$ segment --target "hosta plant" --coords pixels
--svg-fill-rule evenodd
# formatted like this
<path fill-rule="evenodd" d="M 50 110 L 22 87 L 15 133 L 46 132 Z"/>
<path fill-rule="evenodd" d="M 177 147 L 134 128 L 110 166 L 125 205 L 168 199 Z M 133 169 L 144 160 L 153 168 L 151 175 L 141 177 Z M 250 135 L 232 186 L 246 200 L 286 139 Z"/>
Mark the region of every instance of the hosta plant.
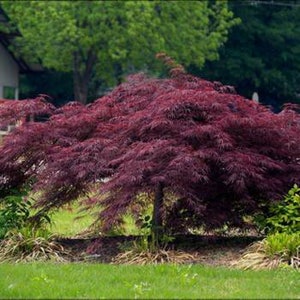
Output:
<path fill-rule="evenodd" d="M 289 234 L 287 233 L 279 233 L 271 234 L 261 241 L 256 242 L 249 246 L 240 259 L 240 260 L 232 265 L 245 269 L 261 269 L 265 268 L 270 269 L 289 265 L 295 268 L 300 268 L 300 232 L 299 232 Z"/>

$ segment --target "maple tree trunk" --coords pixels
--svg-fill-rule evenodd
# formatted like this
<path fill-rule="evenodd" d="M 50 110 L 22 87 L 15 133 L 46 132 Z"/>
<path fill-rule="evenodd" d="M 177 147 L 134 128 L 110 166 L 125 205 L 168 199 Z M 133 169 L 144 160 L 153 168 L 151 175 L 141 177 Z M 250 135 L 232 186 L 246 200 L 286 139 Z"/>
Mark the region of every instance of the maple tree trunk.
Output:
<path fill-rule="evenodd" d="M 80 55 L 79 51 L 75 51 L 73 54 L 73 83 L 74 95 L 75 101 L 78 101 L 84 104 L 87 104 L 88 88 L 89 82 L 92 75 L 92 71 L 95 63 L 96 61 L 96 56 L 94 52 L 93 52 L 91 48 L 89 52 L 88 51 L 87 59 L 86 59 Z"/>
<path fill-rule="evenodd" d="M 152 222 L 153 220 L 151 231 L 151 235 L 155 246 L 159 246 L 160 237 L 161 237 L 163 233 L 162 212 L 163 200 L 164 196 L 163 189 L 163 184 L 159 183 L 156 189 L 155 194 L 154 205 L 153 209 Z"/>

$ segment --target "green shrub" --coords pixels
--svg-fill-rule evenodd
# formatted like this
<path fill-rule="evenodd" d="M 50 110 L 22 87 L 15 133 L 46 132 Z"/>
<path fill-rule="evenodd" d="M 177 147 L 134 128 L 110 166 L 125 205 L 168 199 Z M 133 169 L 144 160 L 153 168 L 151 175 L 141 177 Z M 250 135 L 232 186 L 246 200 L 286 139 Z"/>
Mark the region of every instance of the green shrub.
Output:
<path fill-rule="evenodd" d="M 24 191 L 17 191 L 13 190 L 11 195 L 5 197 L 1 199 L 0 212 L 0 239 L 4 238 L 8 231 L 21 228 L 29 217 L 30 213 L 29 208 L 31 204 L 29 201 L 25 201 L 24 198 L 27 194 L 27 192 L 23 190 Z"/>
<path fill-rule="evenodd" d="M 295 184 L 284 197 L 283 201 L 274 205 L 270 207 L 269 212 L 267 217 L 262 214 L 256 216 L 255 220 L 258 227 L 266 233 L 274 233 L 278 232 L 293 233 L 300 231 L 300 188 Z"/>
<path fill-rule="evenodd" d="M 47 214 L 41 214 L 34 217 L 30 216 L 32 204 L 29 200 L 27 188 L 19 191 L 13 189 L 11 194 L 1 199 L 0 208 L 0 239 L 2 239 L 12 230 L 18 230 L 24 227 L 35 228 L 43 228 L 46 224 L 50 224 L 51 220 Z"/>

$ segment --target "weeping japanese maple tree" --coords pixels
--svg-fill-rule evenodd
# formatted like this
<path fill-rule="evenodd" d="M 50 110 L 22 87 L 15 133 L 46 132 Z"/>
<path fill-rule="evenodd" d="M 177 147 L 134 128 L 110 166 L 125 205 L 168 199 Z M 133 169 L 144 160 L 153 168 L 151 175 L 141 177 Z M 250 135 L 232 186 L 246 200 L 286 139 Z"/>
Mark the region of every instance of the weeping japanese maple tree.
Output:
<path fill-rule="evenodd" d="M 99 206 L 99 219 L 105 231 L 120 222 L 125 213 L 130 213 L 137 218 L 147 208 L 153 206 L 152 229 L 157 235 L 163 227 L 175 231 L 201 226 L 218 227 L 225 223 L 242 227 L 245 216 L 259 212 L 262 207 L 280 199 L 295 183 L 300 184 L 300 119 L 297 106 L 287 105 L 280 114 L 275 114 L 268 108 L 237 95 L 232 88 L 216 82 L 212 83 L 185 73 L 182 67 L 177 65 L 168 57 L 160 55 L 171 68 L 171 77 L 167 79 L 150 78 L 143 74 L 133 75 L 107 95 L 86 106 L 78 103 L 70 103 L 58 109 L 46 102 L 44 98 L 0 104 L 1 126 L 29 115 L 49 114 L 45 122 L 25 122 L 5 138 L 0 150 L 0 189 L 3 195 L 10 190 L 30 183 L 33 189 L 40 191 L 40 197 L 36 204 L 43 211 L 58 207 L 86 195 L 85 205 L 90 206 Z M 149 197 L 139 197 L 146 193 Z"/>

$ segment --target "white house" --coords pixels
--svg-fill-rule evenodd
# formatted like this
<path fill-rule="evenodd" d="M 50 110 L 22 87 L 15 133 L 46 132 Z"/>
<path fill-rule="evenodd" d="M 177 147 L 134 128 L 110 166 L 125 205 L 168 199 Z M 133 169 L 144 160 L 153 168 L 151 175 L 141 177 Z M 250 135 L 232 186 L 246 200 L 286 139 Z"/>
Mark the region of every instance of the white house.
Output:
<path fill-rule="evenodd" d="M 11 99 L 19 99 L 19 74 L 38 71 L 42 71 L 41 66 L 37 65 L 30 65 L 25 62 L 22 58 L 18 58 L 9 50 L 9 46 L 11 43 L 15 35 L 20 33 L 12 34 L 7 34 L 0 31 L 0 98 Z M 8 22 L 8 18 L 0 6 L 0 23 L 5 26 Z"/>
<path fill-rule="evenodd" d="M 18 92 L 19 80 L 19 67 L 17 63 L 7 49 L 0 40 L 0 98 L 13 99 L 18 99 L 19 91 Z"/>
<path fill-rule="evenodd" d="M 31 72 L 42 71 L 41 65 L 30 65 L 25 62 L 22 58 L 17 58 L 14 54 L 10 49 L 10 45 L 13 39 L 18 32 L 15 34 L 8 34 L 0 31 L 0 103 L 8 99 L 19 99 L 19 75 L 23 73 L 27 73 Z M 0 128 L 0 143 L 3 138 L 6 135 L 15 127 L 15 123 L 5 128 Z M 0 6 L 0 24 L 7 26 L 8 22 L 8 18 Z"/>

